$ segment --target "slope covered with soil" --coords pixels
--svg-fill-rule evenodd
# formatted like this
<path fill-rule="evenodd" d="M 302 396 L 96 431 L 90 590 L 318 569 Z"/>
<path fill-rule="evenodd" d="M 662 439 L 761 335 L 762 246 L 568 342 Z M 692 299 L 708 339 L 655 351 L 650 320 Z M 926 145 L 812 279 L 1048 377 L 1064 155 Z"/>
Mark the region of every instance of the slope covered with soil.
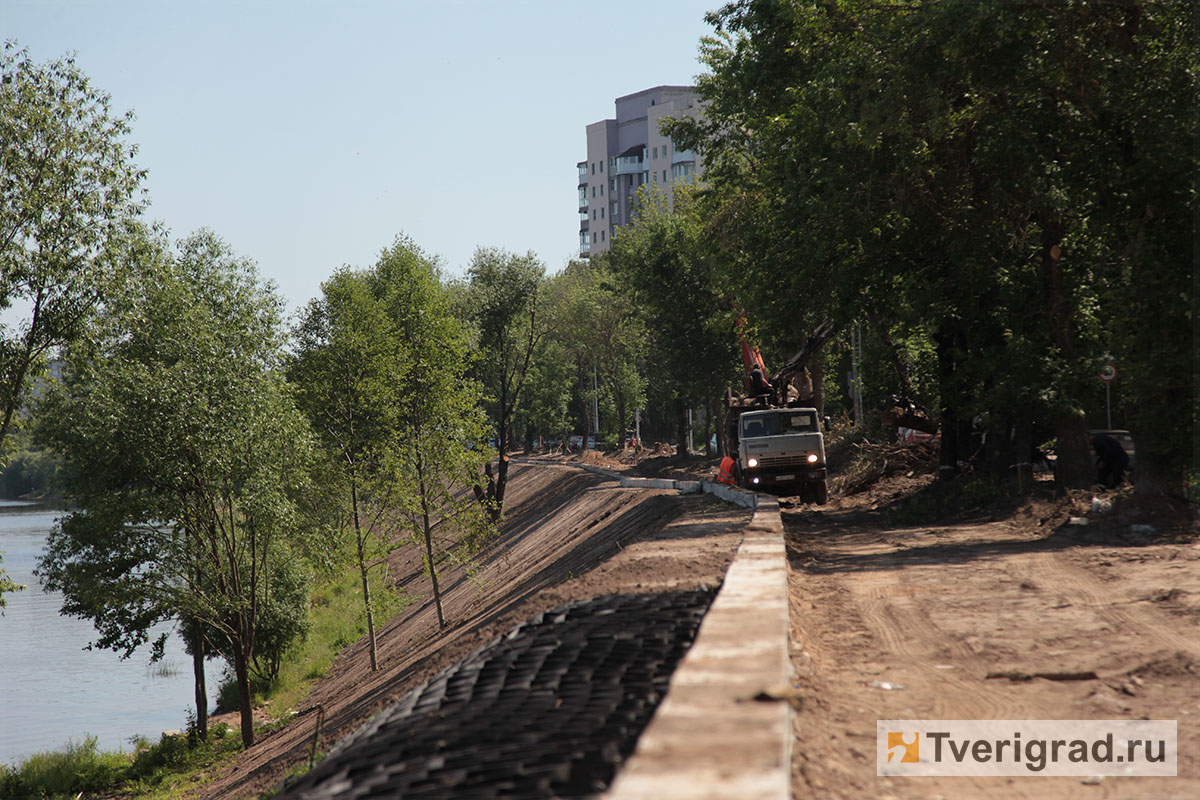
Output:
<path fill-rule="evenodd" d="M 447 569 L 442 579 L 448 628 L 439 632 L 430 589 L 414 547 L 395 552 L 389 567 L 411 595 L 423 598 L 383 626 L 379 636 L 380 670 L 371 672 L 365 640 L 348 647 L 311 693 L 293 722 L 264 737 L 195 797 L 201 798 L 254 797 L 272 789 L 287 775 L 306 766 L 318 718 L 323 716 L 322 751 L 413 689 L 521 622 L 564 603 L 606 595 L 637 594 L 717 587 L 733 556 L 750 513 L 699 495 L 682 496 L 668 490 L 620 489 L 615 481 L 562 464 L 550 462 L 512 465 L 505 521 L 500 539 L 480 558 L 478 573 L 470 577 L 460 569 Z"/>

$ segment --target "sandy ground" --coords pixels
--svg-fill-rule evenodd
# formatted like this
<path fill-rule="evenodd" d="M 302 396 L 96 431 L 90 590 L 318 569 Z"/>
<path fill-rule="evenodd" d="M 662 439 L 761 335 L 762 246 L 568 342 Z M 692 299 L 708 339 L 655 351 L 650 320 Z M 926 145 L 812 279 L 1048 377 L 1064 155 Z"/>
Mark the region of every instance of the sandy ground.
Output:
<path fill-rule="evenodd" d="M 945 524 L 899 527 L 889 524 L 889 510 L 898 499 L 934 479 L 920 470 L 890 477 L 862 494 L 836 498 L 825 508 L 795 507 L 783 512 L 788 547 L 793 661 L 797 677 L 792 796 L 799 798 L 1200 798 L 1200 554 L 1195 521 L 1160 504 L 1142 504 L 1125 494 L 1111 512 L 1091 513 L 1091 493 L 1056 502 L 1047 488 L 1019 507 L 1003 507 Z M 1180 778 L 880 778 L 876 776 L 876 719 L 1178 719 Z M 1132 523 L 1154 522 L 1157 533 L 1130 532 Z M 1090 517 L 1088 526 L 1067 524 L 1070 516 Z"/>
<path fill-rule="evenodd" d="M 1044 486 L 1031 499 L 929 525 L 896 525 L 893 514 L 898 503 L 934 480 L 919 456 L 891 454 L 892 474 L 818 508 L 782 501 L 788 548 L 794 690 L 793 796 L 797 798 L 1200 798 L 1200 551 L 1195 520 L 1161 504 L 1141 504 L 1123 492 L 1112 511 L 1092 512 L 1090 492 L 1055 501 Z M 567 466 L 578 460 L 647 476 L 695 479 L 713 466 L 663 453 L 635 465 L 595 455 L 542 457 L 540 466 L 514 466 L 505 534 L 486 559 L 477 584 L 452 572 L 447 607 L 453 626 L 439 634 L 431 603 L 413 606 L 382 629 L 382 670 L 372 675 L 363 642 L 350 647 L 314 691 L 296 722 L 265 738 L 197 798 L 257 796 L 307 759 L 317 705 L 326 708 L 325 741 L 332 741 L 431 676 L 526 618 L 564 602 L 610 593 L 717 585 L 731 559 L 749 514 L 699 497 L 615 488 L 612 482 Z M 875 720 L 888 719 L 1178 719 L 1180 778 L 878 778 L 875 761 Z M 415 595 L 429 594 L 414 553 L 401 550 L 392 566 Z M 1131 524 L 1154 524 L 1154 533 L 1131 530 Z M 1088 517 L 1088 525 L 1068 525 L 1070 517 Z"/>
<path fill-rule="evenodd" d="M 718 586 L 741 540 L 741 532 L 751 513 L 700 495 L 681 496 L 669 491 L 617 488 L 616 482 L 565 464 L 571 458 L 546 458 L 539 466 L 512 465 L 502 536 L 480 560 L 478 573 L 470 578 L 459 569 L 447 570 L 442 579 L 449 628 L 439 632 L 429 584 L 415 549 L 407 546 L 394 554 L 389 567 L 411 595 L 422 598 L 380 629 L 380 671 L 371 672 L 365 640 L 349 646 L 299 709 L 295 721 L 263 737 L 194 798 L 201 799 L 255 797 L 271 790 L 286 776 L 307 763 L 320 707 L 324 714 L 322 750 L 441 670 L 536 614 L 562 604 L 606 594 L 648 592 Z"/>

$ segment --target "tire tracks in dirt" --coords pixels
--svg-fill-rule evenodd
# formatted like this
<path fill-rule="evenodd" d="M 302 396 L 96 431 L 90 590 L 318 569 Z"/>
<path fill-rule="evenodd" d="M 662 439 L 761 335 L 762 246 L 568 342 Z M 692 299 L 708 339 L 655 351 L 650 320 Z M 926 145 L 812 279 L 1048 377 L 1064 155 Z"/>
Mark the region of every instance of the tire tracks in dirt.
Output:
<path fill-rule="evenodd" d="M 820 798 L 1023 798 L 1200 797 L 1200 733 L 1194 689 L 1200 668 L 1200 640 L 1193 616 L 1158 603 L 1186 567 L 1168 563 L 1181 554 L 1148 549 L 1139 557 L 1105 551 L 1115 545 L 1092 535 L 1079 537 L 1031 524 L 996 521 L 914 528 L 890 528 L 877 514 L 837 509 L 787 513 L 792 619 L 792 655 L 797 677 L 792 796 Z M 875 773 L 875 724 L 878 719 L 989 719 L 1179 719 L 1180 778 L 1124 778 L 1085 784 L 1080 778 L 878 778 Z"/>

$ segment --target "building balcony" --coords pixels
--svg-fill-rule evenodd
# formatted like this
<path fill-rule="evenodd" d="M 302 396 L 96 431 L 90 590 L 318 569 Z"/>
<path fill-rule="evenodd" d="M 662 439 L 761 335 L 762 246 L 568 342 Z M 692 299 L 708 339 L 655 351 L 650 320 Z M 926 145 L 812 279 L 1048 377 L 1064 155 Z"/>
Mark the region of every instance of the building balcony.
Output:
<path fill-rule="evenodd" d="M 646 149 L 644 145 L 636 145 L 621 153 L 616 159 L 616 171 L 618 175 L 627 174 L 634 174 L 642 172 L 646 154 Z"/>

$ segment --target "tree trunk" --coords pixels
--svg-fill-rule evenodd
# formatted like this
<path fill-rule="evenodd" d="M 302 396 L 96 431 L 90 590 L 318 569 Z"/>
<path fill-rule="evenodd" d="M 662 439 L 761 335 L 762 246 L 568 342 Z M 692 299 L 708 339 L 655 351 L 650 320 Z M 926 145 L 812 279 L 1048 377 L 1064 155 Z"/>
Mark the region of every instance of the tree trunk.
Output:
<path fill-rule="evenodd" d="M 190 624 L 191 649 L 193 658 L 194 696 L 197 711 L 196 720 L 197 732 L 201 741 L 207 741 L 208 729 L 208 707 L 205 670 L 204 665 L 205 655 L 204 638 L 199 620 L 193 619 Z"/>
<path fill-rule="evenodd" d="M 422 512 L 426 562 L 433 589 L 436 610 L 440 629 L 444 629 L 446 625 L 434 555 L 432 540 L 432 532 L 426 492 L 426 484 L 421 460 L 418 455 L 417 464 L 417 472 Z"/>
<path fill-rule="evenodd" d="M 362 584 L 364 604 L 368 629 L 369 651 L 372 671 L 378 671 L 378 659 L 377 642 L 373 614 L 373 607 L 369 583 L 369 575 L 366 560 L 364 537 L 360 522 L 360 517 L 356 483 L 352 479 L 351 484 L 352 512 L 356 536 L 358 565 Z"/>
<path fill-rule="evenodd" d="M 677 420 L 678 428 L 677 432 L 678 440 L 677 454 L 691 455 L 688 446 L 688 425 L 686 401 L 681 398 L 677 399 Z"/>
<path fill-rule="evenodd" d="M 811 368 L 812 394 L 812 402 L 819 415 L 823 417 L 824 413 L 825 392 L 826 360 L 824 354 L 818 353 L 813 359 Z"/>
<path fill-rule="evenodd" d="M 235 636 L 233 641 L 235 677 L 238 689 L 241 733 L 244 748 L 249 748 L 254 744 L 255 736 L 250 678 L 249 677 L 249 655 L 245 651 L 240 636 Z"/>
<path fill-rule="evenodd" d="M 960 400 L 955 378 L 957 363 L 955 353 L 958 337 L 955 332 L 940 329 L 934 336 L 937 358 L 940 399 L 941 433 L 939 456 L 939 478 L 950 479 L 956 476 L 959 471 L 960 452 L 967 444 L 959 441 L 960 427 Z"/>

